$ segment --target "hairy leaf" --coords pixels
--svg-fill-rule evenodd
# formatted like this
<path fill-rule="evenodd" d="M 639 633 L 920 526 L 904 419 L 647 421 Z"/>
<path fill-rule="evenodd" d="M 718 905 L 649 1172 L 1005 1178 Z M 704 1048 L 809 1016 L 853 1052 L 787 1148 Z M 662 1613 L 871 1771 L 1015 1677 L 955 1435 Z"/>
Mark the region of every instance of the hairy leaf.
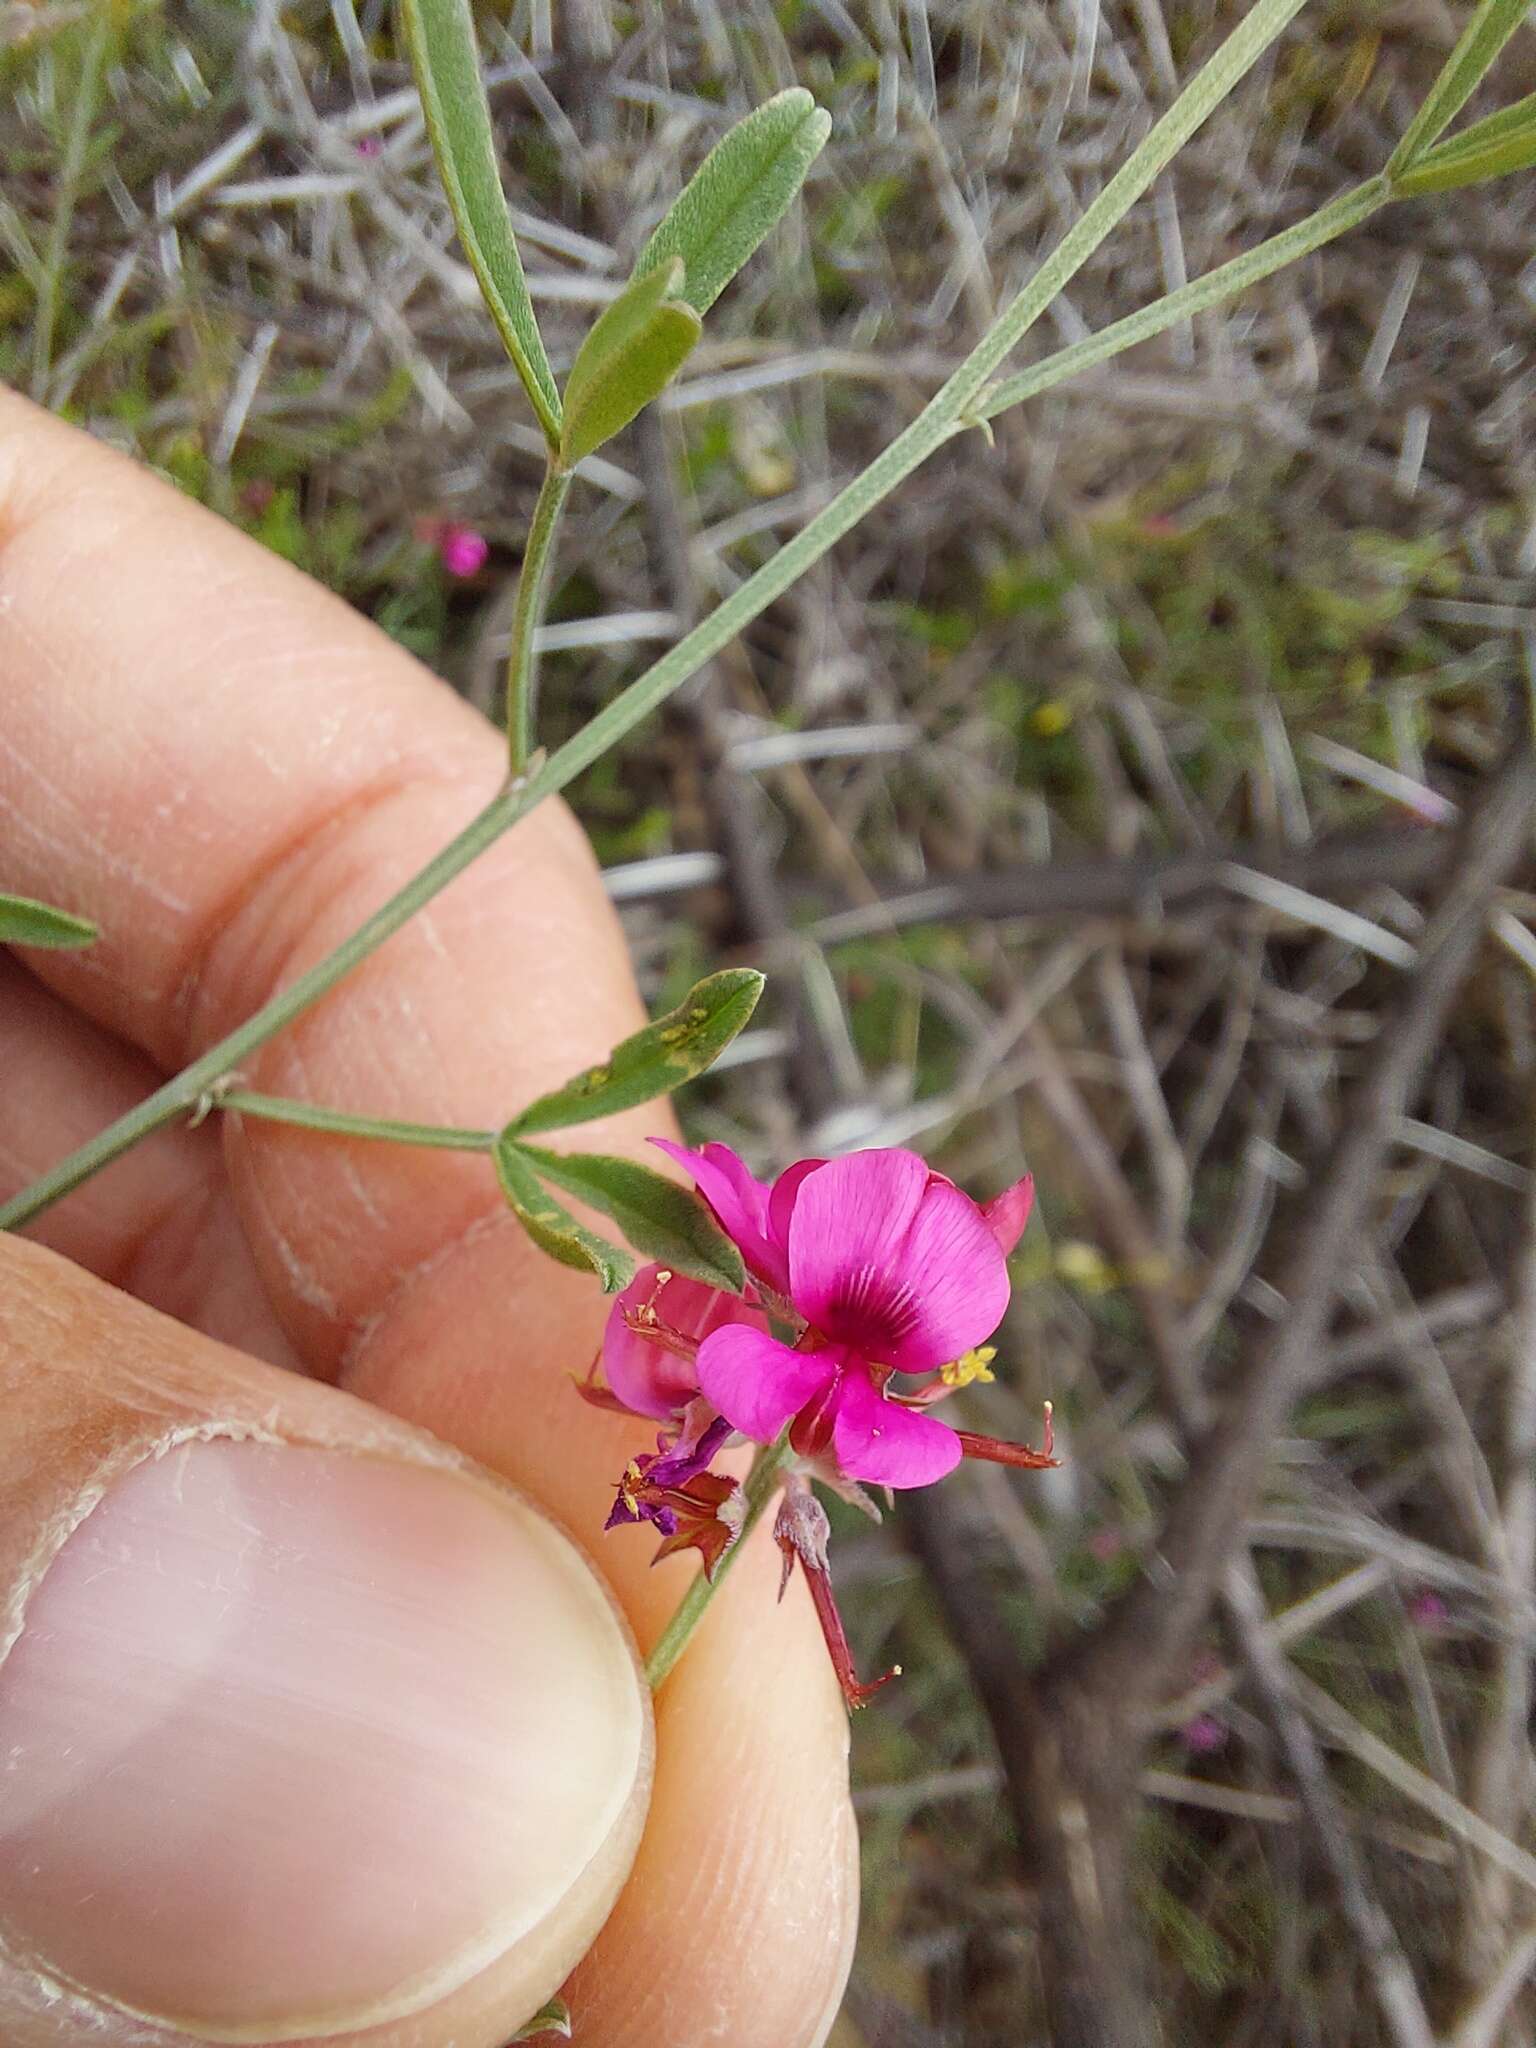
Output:
<path fill-rule="evenodd" d="M 469 0 L 400 0 L 404 28 L 431 141 L 462 245 L 502 338 L 551 446 L 558 444 L 562 406 L 537 325 L 500 180 Z"/>
<path fill-rule="evenodd" d="M 78 948 L 92 943 L 97 935 L 95 924 L 36 900 L 0 892 L 0 944 L 12 944 L 61 949 Z"/>
<path fill-rule="evenodd" d="M 605 1062 L 582 1073 L 528 1106 L 506 1126 L 505 1137 L 522 1137 L 603 1117 L 670 1092 L 708 1068 L 749 1020 L 763 988 L 763 976 L 752 969 L 722 971 L 698 983 L 678 1007 L 616 1046 Z"/>
<path fill-rule="evenodd" d="M 624 1251 L 585 1229 L 541 1184 L 528 1160 L 516 1145 L 504 1140 L 498 1144 L 494 1155 L 498 1178 L 508 1201 L 535 1245 L 560 1263 L 596 1274 L 606 1294 L 619 1293 L 634 1276 L 635 1263 Z"/>
<path fill-rule="evenodd" d="M 679 256 L 686 267 L 681 294 L 702 316 L 786 212 L 830 133 L 830 117 L 802 87 L 781 92 L 746 116 L 715 145 L 650 238 L 635 265 L 636 278 Z"/>
<path fill-rule="evenodd" d="M 611 1218 L 637 1253 L 724 1291 L 741 1294 L 746 1283 L 742 1255 L 698 1196 L 645 1166 L 623 1158 L 598 1154 L 558 1154 L 541 1147 L 521 1146 L 520 1150 L 542 1177 L 568 1193 L 576 1195 Z"/>
<path fill-rule="evenodd" d="M 682 263 L 675 259 L 633 280 L 603 312 L 586 335 L 566 383 L 561 458 L 567 465 L 578 462 L 622 429 L 669 384 L 699 338 L 702 323 L 693 307 L 677 297 L 684 276 Z"/>

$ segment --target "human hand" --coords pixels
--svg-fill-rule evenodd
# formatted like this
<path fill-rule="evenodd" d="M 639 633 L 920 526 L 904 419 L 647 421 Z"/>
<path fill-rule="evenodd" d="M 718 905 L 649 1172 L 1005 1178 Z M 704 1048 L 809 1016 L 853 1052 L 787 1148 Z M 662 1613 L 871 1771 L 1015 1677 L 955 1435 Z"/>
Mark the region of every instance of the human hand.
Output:
<path fill-rule="evenodd" d="M 0 2036 L 10 2048 L 184 2048 L 189 2040 L 360 2042 L 371 2048 L 495 2048 L 528 2014 L 528 1987 L 591 1941 L 643 1817 L 648 1734 L 643 1685 L 597 1580 L 548 1525 L 416 1434 L 417 1424 L 504 1476 L 588 1543 L 644 1651 L 689 1581 L 685 1559 L 649 1569 L 649 1544 L 597 1537 L 618 1470 L 650 1432 L 577 1403 L 566 1378 L 593 1356 L 606 1309 L 591 1281 L 543 1260 L 503 1208 L 483 1159 L 355 1142 L 234 1118 L 158 1133 L 0 1249 L 0 1759 Z M 502 743 L 467 707 L 342 604 L 152 478 L 10 395 L 0 395 L 0 886 L 67 905 L 100 925 L 93 948 L 0 962 L 0 1199 L 113 1118 L 342 939 L 486 801 L 502 775 Z M 639 1860 L 567 1995 L 587 2048 L 812 2048 L 831 2026 L 851 1948 L 856 1886 L 844 1712 L 800 1584 L 776 1607 L 772 1543 L 756 1541 L 657 1702 L 655 1780 Z M 391 1116 L 491 1126 L 633 1028 L 640 1015 L 621 939 L 579 829 L 548 802 L 242 1071 L 247 1086 Z M 604 1128 L 604 1150 L 636 1149 L 659 1118 L 647 1110 Z"/>

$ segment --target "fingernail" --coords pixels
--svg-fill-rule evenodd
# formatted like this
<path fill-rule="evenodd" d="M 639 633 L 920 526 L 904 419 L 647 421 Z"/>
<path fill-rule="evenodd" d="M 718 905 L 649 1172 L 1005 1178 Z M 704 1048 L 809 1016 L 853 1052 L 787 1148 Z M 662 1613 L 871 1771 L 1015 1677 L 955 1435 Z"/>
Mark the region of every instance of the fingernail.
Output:
<path fill-rule="evenodd" d="M 528 1936 L 605 1844 L 632 1796 L 646 1745 L 645 1711 L 628 1640 L 580 1554 L 521 1502 L 454 1472 L 330 1450 L 203 1440 L 130 1470 L 73 1532 L 30 1597 L 22 1632 L 0 1667 L 0 1931 L 46 1974 L 202 2039 L 293 2038 L 377 2023 L 431 2004 Z"/>

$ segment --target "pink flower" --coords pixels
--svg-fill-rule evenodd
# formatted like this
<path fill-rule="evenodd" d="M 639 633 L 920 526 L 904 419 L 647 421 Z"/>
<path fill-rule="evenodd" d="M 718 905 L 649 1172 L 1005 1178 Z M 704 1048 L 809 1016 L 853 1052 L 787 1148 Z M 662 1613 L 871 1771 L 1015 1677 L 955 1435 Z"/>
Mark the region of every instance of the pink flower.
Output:
<path fill-rule="evenodd" d="M 473 577 L 484 567 L 489 555 L 489 544 L 484 535 L 472 527 L 457 522 L 447 522 L 441 528 L 437 536 L 438 553 L 445 569 L 450 576 L 461 580 Z"/>
<path fill-rule="evenodd" d="M 1433 1589 L 1426 1588 L 1420 1590 L 1408 1604 L 1408 1617 L 1414 1628 L 1426 1634 L 1440 1634 L 1447 1626 L 1450 1619 L 1449 1609 L 1443 1597 Z"/>
<path fill-rule="evenodd" d="M 784 1497 L 774 1532 L 784 1556 L 784 1581 L 799 1563 L 847 1703 L 859 1707 L 892 1675 L 861 1685 L 834 1599 L 828 1563 L 826 1518 L 811 1492 L 805 1470 L 860 1500 L 859 1480 L 905 1488 L 931 1483 L 968 1456 L 1020 1466 L 1052 1466 L 1049 1406 L 1042 1451 L 948 1427 L 926 1411 L 969 1380 L 990 1379 L 988 1336 L 1009 1303 L 1008 1257 L 1029 1218 L 1033 1185 L 1026 1177 L 983 1208 L 910 1152 L 880 1149 L 833 1161 L 804 1159 L 770 1185 L 759 1182 L 728 1147 L 712 1143 L 699 1152 L 654 1140 L 692 1174 L 704 1199 L 740 1251 L 749 1277 L 744 1299 L 652 1264 L 617 1297 L 606 1328 L 600 1366 L 579 1389 L 594 1404 L 648 1416 L 663 1424 L 655 1452 L 632 1459 L 620 1480 L 608 1527 L 649 1522 L 664 1538 L 657 1557 L 696 1547 L 711 1577 L 741 1532 L 744 1502 L 740 1487 L 707 1469 L 735 1431 L 769 1445 L 787 1430 L 796 1459 L 781 1475 Z M 771 1335 L 769 1316 L 800 1335 L 793 1345 Z M 897 1374 L 918 1376 L 922 1384 L 900 1393 L 889 1385 Z"/>
<path fill-rule="evenodd" d="M 764 1318 L 740 1299 L 653 1264 L 644 1267 L 614 1301 L 603 1339 L 602 1368 L 607 1385 L 624 1409 L 660 1420 L 679 1415 L 700 1390 L 695 1362 L 700 1342 L 725 1323 L 739 1319 L 765 1330 Z"/>
<path fill-rule="evenodd" d="M 1182 1726 L 1178 1732 L 1180 1742 L 1191 1756 L 1206 1756 L 1216 1753 L 1226 1744 L 1229 1730 L 1222 1721 L 1210 1713 L 1200 1713 Z"/>
<path fill-rule="evenodd" d="M 383 140 L 378 134 L 367 134 L 357 138 L 352 145 L 357 156 L 367 158 L 377 158 L 383 153 Z"/>
<path fill-rule="evenodd" d="M 900 1488 L 932 1484 L 969 1455 L 1014 1463 L 1051 1463 L 1049 1456 L 955 1430 L 923 1411 L 927 1401 L 986 1369 L 964 1363 L 995 1327 L 1010 1299 L 1006 1257 L 1027 1222 L 1032 1188 L 1026 1179 L 983 1209 L 910 1151 L 874 1150 L 828 1162 L 803 1160 L 765 1188 L 724 1145 L 697 1153 L 657 1140 L 689 1171 L 775 1309 L 789 1310 L 806 1328 L 794 1347 L 735 1317 L 705 1335 L 697 1351 L 698 1388 L 747 1437 L 769 1444 L 789 1425 L 791 1446 L 806 1458 L 831 1458 L 841 1476 Z M 940 1375 L 907 1398 L 890 1391 L 888 1382 L 895 1373 Z"/>

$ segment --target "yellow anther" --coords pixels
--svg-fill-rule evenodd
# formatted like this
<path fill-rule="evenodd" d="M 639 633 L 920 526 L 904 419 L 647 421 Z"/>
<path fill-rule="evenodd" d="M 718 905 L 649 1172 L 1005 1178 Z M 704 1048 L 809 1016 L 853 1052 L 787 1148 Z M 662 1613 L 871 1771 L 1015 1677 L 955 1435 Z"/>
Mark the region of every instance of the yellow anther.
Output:
<path fill-rule="evenodd" d="M 989 1366 L 997 1354 L 994 1346 L 985 1346 L 969 1350 L 957 1359 L 940 1367 L 940 1378 L 948 1388 L 961 1388 L 977 1382 L 990 1384 L 996 1378 Z"/>

